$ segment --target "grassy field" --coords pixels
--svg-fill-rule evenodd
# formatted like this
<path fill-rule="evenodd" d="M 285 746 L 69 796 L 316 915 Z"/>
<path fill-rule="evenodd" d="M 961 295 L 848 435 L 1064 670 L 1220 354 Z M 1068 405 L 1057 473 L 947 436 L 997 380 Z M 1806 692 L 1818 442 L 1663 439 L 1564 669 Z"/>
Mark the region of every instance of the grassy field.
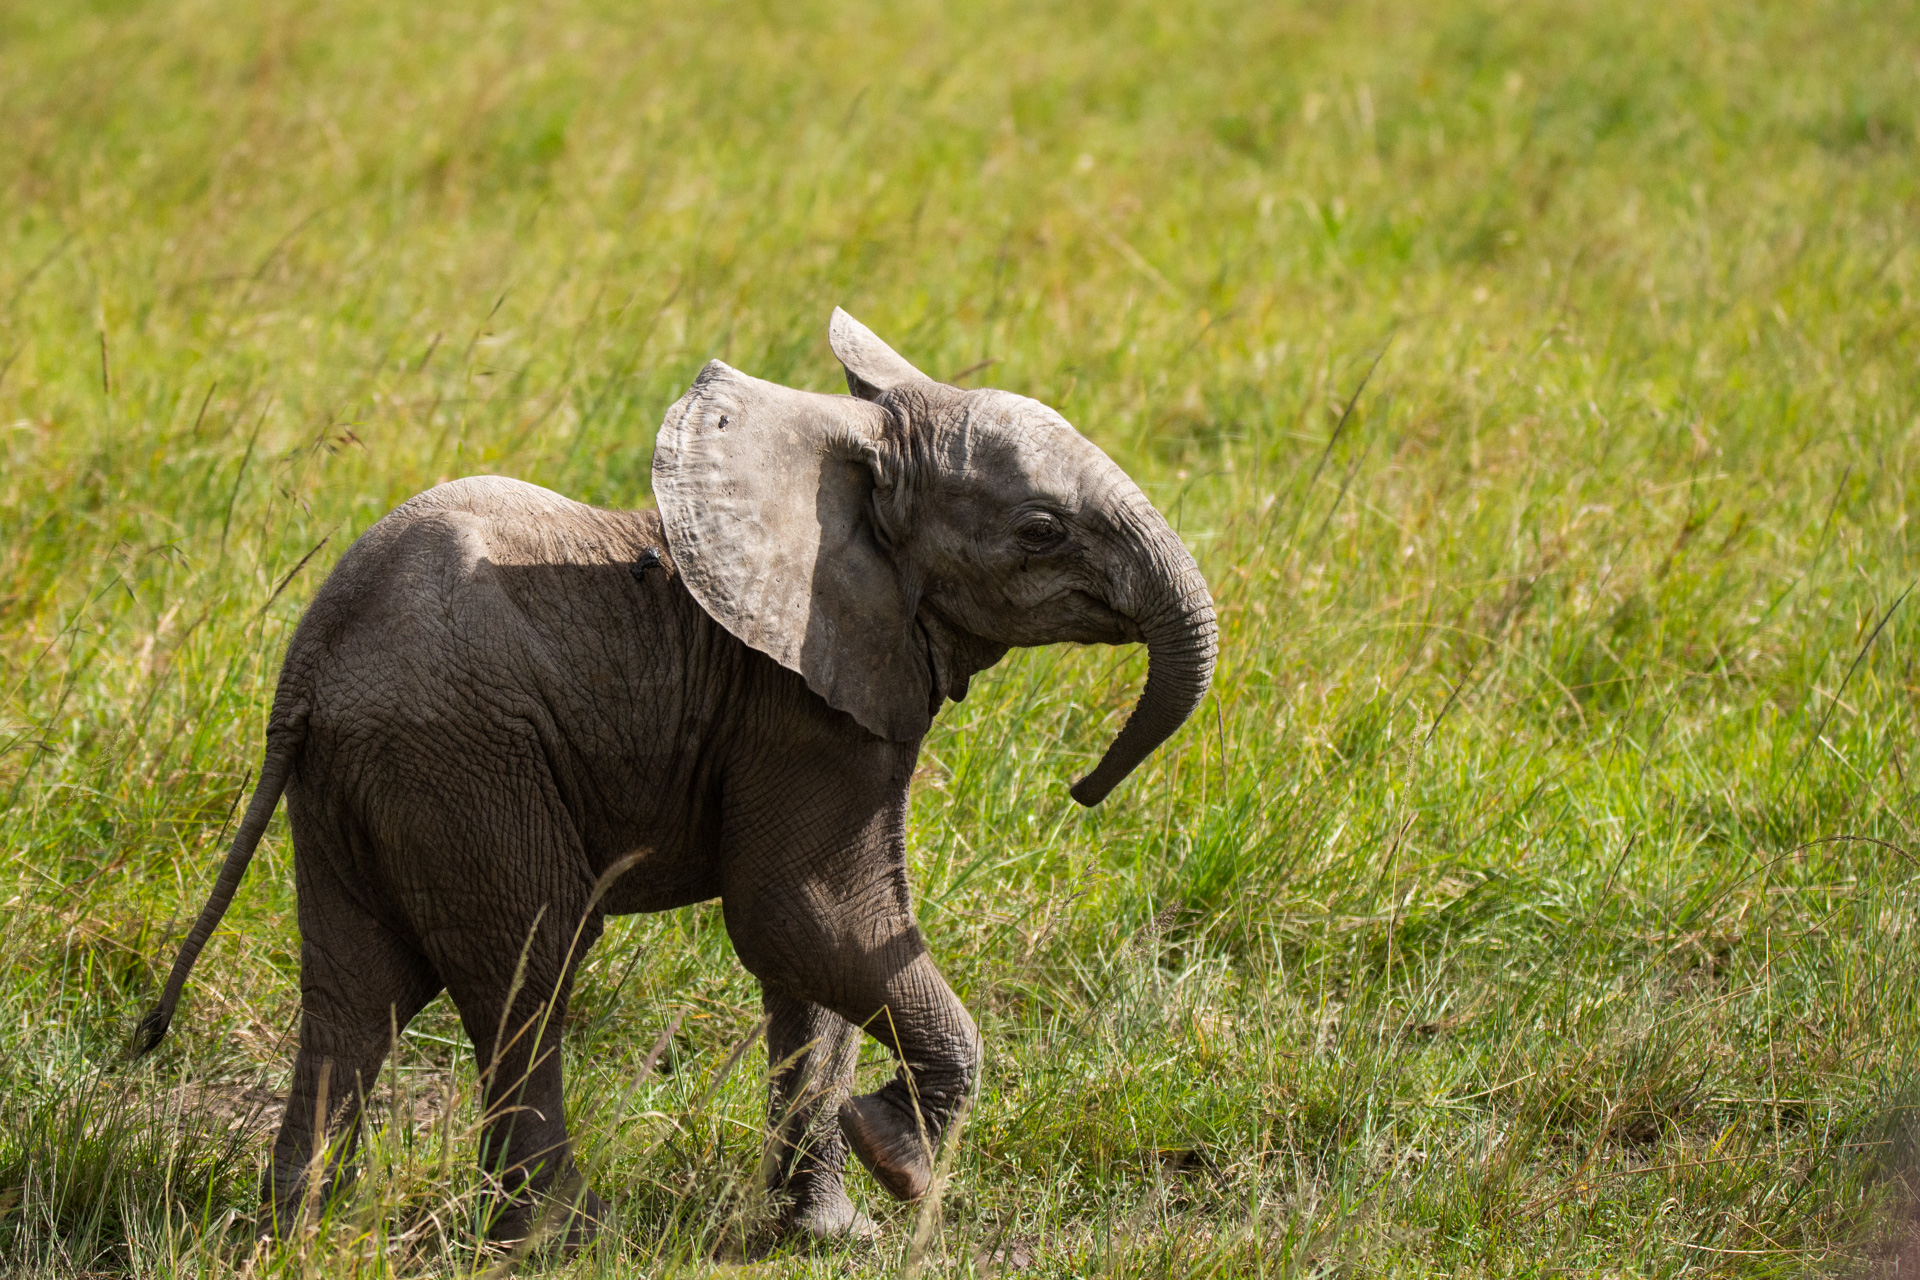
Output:
<path fill-rule="evenodd" d="M 289 842 L 277 820 L 160 1053 L 130 1069 L 117 1056 L 211 882 L 228 814 L 256 762 L 278 659 L 306 600 L 354 535 L 438 479 L 500 471 L 602 504 L 643 505 L 660 414 L 709 356 L 801 387 L 837 388 L 824 321 L 842 303 L 925 368 L 1050 401 L 1138 477 L 1194 547 L 1221 607 L 1218 698 L 1100 810 L 1065 798 L 1138 689 L 1142 657 L 1103 649 L 1015 654 L 936 724 L 915 794 L 911 837 L 922 924 L 988 1040 L 985 1081 L 937 1214 L 895 1208 L 859 1173 L 853 1193 L 886 1229 L 879 1244 L 765 1259 L 778 1274 L 1864 1274 L 1903 1263 L 1920 1069 L 1920 854 L 1912 486 L 1920 479 L 1920 6 L 1508 0 L 1372 3 L 641 4 L 588 0 L 477 6 L 341 0 L 0 5 L 0 1201 L 0 1270 L 10 1275 L 456 1275 L 495 1265 L 473 1245 L 473 1069 L 454 1012 L 438 1002 L 404 1036 L 356 1187 L 311 1237 L 262 1251 L 246 1229 L 289 1061 L 298 992 Z M 568 1047 L 576 1129 L 619 1221 L 573 1273 L 622 1277 L 725 1265 L 752 1244 L 764 1068 L 749 1035 L 759 1003 L 711 905 L 613 923 L 581 982 Z"/>

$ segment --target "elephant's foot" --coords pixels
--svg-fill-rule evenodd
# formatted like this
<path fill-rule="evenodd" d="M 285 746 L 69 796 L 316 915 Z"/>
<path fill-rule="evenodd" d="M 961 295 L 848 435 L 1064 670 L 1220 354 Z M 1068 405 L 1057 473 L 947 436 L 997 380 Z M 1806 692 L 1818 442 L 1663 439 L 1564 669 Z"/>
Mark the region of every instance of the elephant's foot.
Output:
<path fill-rule="evenodd" d="M 932 1133 L 923 1128 L 905 1088 L 896 1080 L 875 1093 L 851 1098 L 839 1107 L 839 1122 L 853 1153 L 889 1194 L 911 1203 L 927 1193 L 932 1181 Z"/>
<path fill-rule="evenodd" d="M 308 1164 L 276 1156 L 263 1181 L 261 1206 L 254 1220 L 257 1237 L 284 1241 L 293 1240 L 304 1228 L 312 1225 L 353 1184 L 354 1170 L 338 1169 L 332 1177 L 323 1177 L 317 1194 L 310 1194 Z"/>
<path fill-rule="evenodd" d="M 818 1242 L 870 1240 L 879 1234 L 878 1226 L 854 1205 L 836 1176 L 830 1185 L 816 1185 L 796 1197 L 785 1216 L 784 1229 L 787 1234 Z"/>
<path fill-rule="evenodd" d="M 591 1243 L 608 1213 L 607 1203 L 589 1188 L 581 1188 L 563 1201 L 562 1197 L 520 1195 L 500 1205 L 486 1231 L 487 1242 L 498 1245 L 516 1245 L 538 1231 L 542 1231 L 541 1245 L 572 1253 Z"/>
<path fill-rule="evenodd" d="M 276 1202 L 271 1200 L 262 1204 L 252 1220 L 254 1236 L 259 1239 L 286 1243 L 295 1239 L 306 1218 L 303 1203 L 299 1200 Z"/>

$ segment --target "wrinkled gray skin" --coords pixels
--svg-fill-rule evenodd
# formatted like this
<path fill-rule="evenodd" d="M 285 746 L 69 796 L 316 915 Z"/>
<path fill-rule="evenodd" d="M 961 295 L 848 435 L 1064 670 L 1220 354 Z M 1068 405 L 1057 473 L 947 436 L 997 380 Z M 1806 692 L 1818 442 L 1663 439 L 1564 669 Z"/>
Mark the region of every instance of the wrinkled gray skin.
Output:
<path fill-rule="evenodd" d="M 546 1204 L 573 1205 L 569 1238 L 588 1235 L 605 1206 L 576 1176 L 564 1120 L 558 1040 L 573 974 L 608 914 L 662 910 L 718 897 L 739 958 L 762 982 L 772 1083 L 768 1170 L 791 1229 L 820 1237 L 871 1229 L 841 1185 L 849 1146 L 891 1194 L 913 1200 L 929 1188 L 934 1150 L 975 1084 L 980 1047 L 975 1025 L 935 968 L 911 911 L 903 842 L 909 780 L 931 715 L 1013 645 L 1146 642 L 1148 686 L 1128 724 L 1074 796 L 1093 805 L 1190 714 L 1208 686 L 1216 647 L 1213 606 L 1193 560 L 1139 488 L 1050 408 L 1004 391 L 958 389 L 930 380 L 838 310 L 829 332 L 854 396 L 793 392 L 712 363 L 666 417 L 654 462 L 659 513 L 600 511 L 519 481 L 482 476 L 441 485 L 403 505 L 355 542 L 316 597 L 292 641 L 274 701 L 262 778 L 216 887 L 134 1045 L 142 1053 L 163 1036 L 192 962 L 220 918 L 283 789 L 291 818 L 301 939 L 302 1037 L 266 1194 L 283 1231 L 303 1206 L 318 1123 L 350 1149 L 360 1106 L 395 1033 L 444 987 L 456 1002 L 485 1078 L 482 1164 L 501 1178 L 492 1236 L 523 1238 Z M 876 1093 L 848 1099 L 860 1028 L 898 1055 L 901 1072 Z"/>

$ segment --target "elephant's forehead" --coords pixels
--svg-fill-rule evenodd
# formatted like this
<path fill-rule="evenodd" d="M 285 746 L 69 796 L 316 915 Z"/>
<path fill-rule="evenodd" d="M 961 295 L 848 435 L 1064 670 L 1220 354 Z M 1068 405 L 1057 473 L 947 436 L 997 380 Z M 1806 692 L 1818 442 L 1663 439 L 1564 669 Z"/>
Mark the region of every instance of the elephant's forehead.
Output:
<path fill-rule="evenodd" d="M 964 411 L 942 442 L 945 461 L 952 471 L 990 485 L 1008 484 L 1064 502 L 1079 503 L 1096 499 L 1126 479 L 1116 464 L 1053 409 L 1035 400 L 1004 391 L 982 391 L 969 394 Z"/>

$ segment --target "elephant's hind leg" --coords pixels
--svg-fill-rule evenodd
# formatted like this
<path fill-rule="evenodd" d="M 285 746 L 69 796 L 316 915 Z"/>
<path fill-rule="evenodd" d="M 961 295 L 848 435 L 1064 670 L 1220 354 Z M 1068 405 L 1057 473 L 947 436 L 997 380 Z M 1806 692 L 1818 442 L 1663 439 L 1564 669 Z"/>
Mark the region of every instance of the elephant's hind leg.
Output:
<path fill-rule="evenodd" d="M 310 875 L 301 875 L 301 1010 L 300 1041 L 290 1093 L 263 1188 L 277 1235 L 288 1235 L 310 1206 L 324 1201 L 357 1143 L 361 1109 L 396 1035 L 438 992 L 441 984 L 426 960 L 384 926 L 334 894 L 314 893 Z M 315 1158 L 324 1141 L 332 1143 L 324 1161 Z"/>
<path fill-rule="evenodd" d="M 487 1236 L 501 1243 L 523 1239 L 540 1226 L 543 1209 L 557 1200 L 565 1201 L 565 1245 L 584 1245 L 606 1215 L 606 1203 L 579 1182 L 564 1115 L 561 1038 L 576 967 L 601 930 L 597 914 L 580 929 L 585 893 L 576 901 L 550 902 L 545 910 L 517 911 L 512 932 L 489 924 L 483 946 L 479 927 L 446 942 L 446 956 L 435 955 L 475 1051 L 485 1099 L 479 1163 L 497 1183 Z"/>

